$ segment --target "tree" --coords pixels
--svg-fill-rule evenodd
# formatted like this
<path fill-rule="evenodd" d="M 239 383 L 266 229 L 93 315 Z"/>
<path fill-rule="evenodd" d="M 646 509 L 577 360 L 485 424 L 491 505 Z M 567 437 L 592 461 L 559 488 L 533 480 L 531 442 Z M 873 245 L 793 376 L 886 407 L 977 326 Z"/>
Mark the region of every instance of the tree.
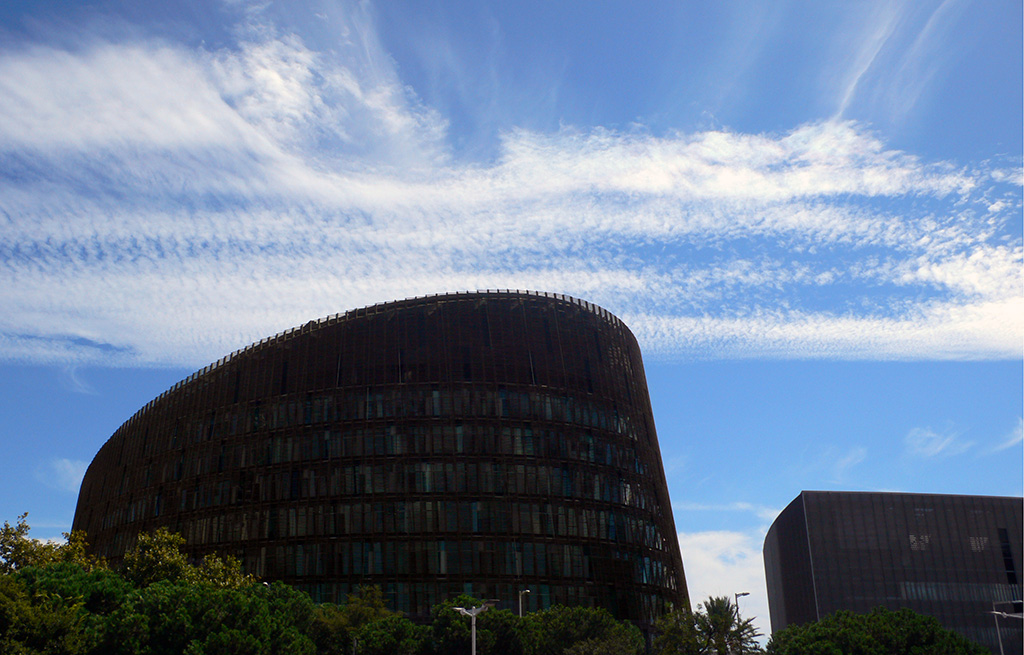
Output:
<path fill-rule="evenodd" d="M 354 593 L 348 595 L 344 605 L 325 603 L 317 606 L 313 615 L 310 633 L 320 653 L 339 655 L 350 652 L 353 638 L 358 638 L 357 633 L 363 626 L 380 623 L 388 619 L 400 617 L 401 613 L 390 610 L 385 604 L 383 592 L 378 585 L 360 585 Z"/>
<path fill-rule="evenodd" d="M 349 624 L 352 628 L 358 628 L 366 624 L 372 623 L 401 614 L 388 608 L 385 602 L 383 592 L 379 586 L 373 585 L 358 585 L 356 592 L 348 595 L 343 610 Z"/>
<path fill-rule="evenodd" d="M 704 648 L 703 652 L 716 655 L 738 655 L 763 652 L 755 639 L 761 635 L 753 625 L 753 619 L 741 619 L 736 605 L 727 597 L 710 597 L 701 604 L 701 609 L 695 616 L 696 628 Z"/>
<path fill-rule="evenodd" d="M 524 620 L 509 610 L 492 609 L 478 616 L 478 630 L 488 633 L 488 647 L 487 654 L 492 655 L 523 655 L 528 652 L 528 632 L 524 626 Z"/>
<path fill-rule="evenodd" d="M 659 655 L 725 655 L 763 653 L 756 639 L 761 634 L 753 627 L 753 619 L 742 619 L 735 604 L 727 597 L 709 597 L 694 613 L 685 607 L 673 609 L 658 619 L 655 627 L 658 633 L 654 643 L 654 650 Z"/>
<path fill-rule="evenodd" d="M 455 607 L 472 608 L 484 604 L 481 600 L 465 594 L 436 605 L 431 609 L 432 619 L 430 628 L 431 652 L 437 655 L 461 655 L 471 651 L 471 633 L 469 619 L 456 612 Z M 478 622 L 477 640 L 478 652 L 487 652 L 491 635 L 488 631 L 481 629 Z"/>
<path fill-rule="evenodd" d="M 530 614 L 528 618 L 536 655 L 595 655 L 611 652 L 623 655 L 638 654 L 643 651 L 643 639 L 638 629 L 630 623 L 617 621 L 605 608 L 593 608 L 557 606 Z"/>
<path fill-rule="evenodd" d="M 922 615 L 905 608 L 895 611 L 878 608 L 867 614 L 858 614 L 843 610 L 815 622 L 786 628 L 773 634 L 765 650 L 769 655 L 985 655 L 988 650 L 943 627 L 935 618 Z"/>
<path fill-rule="evenodd" d="M 52 653 L 65 653 L 69 655 L 87 652 L 88 645 L 84 642 L 82 632 L 79 628 L 80 615 L 76 604 L 63 602 L 61 598 L 45 593 L 33 593 L 14 574 L 0 575 L 0 652 L 7 654 Z"/>
<path fill-rule="evenodd" d="M 408 619 L 394 614 L 362 625 L 354 631 L 354 637 L 358 645 L 358 655 L 417 655 L 425 651 L 429 629 L 425 626 L 418 626 Z"/>
<path fill-rule="evenodd" d="M 95 652 L 107 655 L 162 655 L 231 653 L 237 655 L 272 655 L 278 653 L 294 653 L 298 655 L 313 655 L 316 651 L 313 641 L 307 636 L 314 606 L 309 596 L 281 583 L 228 588 L 181 580 L 175 582 L 161 580 L 135 590 L 110 617 L 103 641 Z"/>
<path fill-rule="evenodd" d="M 103 565 L 102 561 L 87 555 L 86 550 L 85 534 L 81 531 L 74 531 L 70 533 L 63 533 L 65 543 L 44 542 L 29 537 L 30 528 L 26 521 L 28 513 L 22 513 L 13 527 L 7 520 L 0 530 L 0 574 L 7 574 L 28 566 L 42 566 L 55 562 L 75 562 L 87 569 Z"/>
<path fill-rule="evenodd" d="M 124 558 L 124 576 L 140 588 L 160 581 L 201 583 L 217 587 L 234 588 L 253 584 L 256 579 L 243 573 L 240 562 L 231 556 L 206 555 L 199 566 L 193 566 L 182 550 L 186 542 L 185 537 L 170 531 L 164 526 L 151 533 L 140 533 L 134 547 L 126 552 Z"/>
<path fill-rule="evenodd" d="M 698 631 L 695 615 L 686 607 L 679 607 L 671 610 L 659 618 L 655 624 L 655 628 L 658 634 L 654 641 L 654 652 L 660 655 L 701 655 L 705 652 L 702 638 Z"/>

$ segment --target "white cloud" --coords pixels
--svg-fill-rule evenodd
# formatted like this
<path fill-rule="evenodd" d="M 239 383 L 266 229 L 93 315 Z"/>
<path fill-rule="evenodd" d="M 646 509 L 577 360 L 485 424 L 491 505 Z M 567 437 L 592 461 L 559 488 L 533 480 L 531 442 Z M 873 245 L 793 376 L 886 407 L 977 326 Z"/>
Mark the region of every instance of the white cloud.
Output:
<path fill-rule="evenodd" d="M 1018 422 L 1016 426 L 1004 440 L 998 445 L 994 449 L 995 452 L 1006 450 L 1024 442 L 1024 420 L 1018 418 Z"/>
<path fill-rule="evenodd" d="M 64 376 L 62 381 L 66 387 L 75 393 L 94 395 L 98 392 L 85 380 L 79 376 L 79 372 L 77 366 L 69 365 L 64 368 Z"/>
<path fill-rule="evenodd" d="M 691 604 L 694 608 L 709 597 L 723 596 L 733 599 L 736 593 L 747 592 L 751 595 L 740 599 L 741 616 L 746 618 L 755 617 L 754 624 L 764 636 L 763 643 L 771 633 L 762 550 L 764 533 L 749 533 L 730 531 L 708 531 L 704 532 L 678 534 Z"/>
<path fill-rule="evenodd" d="M 841 53 L 832 64 L 821 67 L 838 81 L 833 86 L 837 117 L 846 116 L 852 106 L 872 110 L 886 120 L 898 122 L 904 119 L 935 84 L 950 60 L 958 58 L 956 39 L 950 37 L 950 33 L 963 28 L 961 15 L 970 5 L 962 0 L 942 0 L 938 2 L 853 4 L 846 8 L 843 23 L 851 26 L 849 33 L 836 40 L 836 49 Z"/>
<path fill-rule="evenodd" d="M 855 52 L 844 77 L 837 115 L 842 116 L 852 101 L 861 81 L 870 69 L 895 30 L 900 17 L 897 4 L 880 3 L 871 7 L 872 15 L 866 20 Z"/>
<path fill-rule="evenodd" d="M 627 321 L 649 354 L 695 357 L 788 357 L 860 359 L 1019 359 L 1024 328 L 1020 238 L 1007 228 L 1020 212 L 1020 174 L 993 167 L 972 171 L 894 151 L 859 124 L 834 121 L 803 125 L 781 134 L 743 134 L 725 131 L 656 135 L 567 127 L 550 134 L 520 129 L 506 133 L 494 162 L 460 162 L 450 154 L 448 123 L 409 92 L 379 41 L 366 9 L 356 7 L 337 19 L 334 50 L 316 50 L 297 33 L 280 30 L 259 11 L 247 17 L 233 46 L 211 51 L 142 38 L 122 43 L 83 36 L 78 50 L 39 46 L 0 51 L 0 300 L 0 360 L 201 365 L 267 334 L 335 312 L 393 298 L 475 288 L 530 288 L 570 293 L 603 305 Z"/>
<path fill-rule="evenodd" d="M 867 455 L 867 449 L 861 446 L 857 446 L 850 449 L 835 465 L 833 482 L 840 482 L 844 480 L 849 470 L 866 459 Z"/>
<path fill-rule="evenodd" d="M 82 480 L 89 463 L 84 461 L 60 458 L 51 461 L 43 468 L 38 471 L 35 477 L 46 485 L 62 491 L 78 494 Z"/>
<path fill-rule="evenodd" d="M 910 430 L 905 439 L 907 451 L 910 455 L 929 458 L 941 455 L 948 456 L 959 454 L 964 452 L 973 446 L 973 442 L 962 440 L 960 434 L 950 429 L 938 432 L 930 427 L 918 427 Z"/>
<path fill-rule="evenodd" d="M 750 512 L 769 525 L 779 515 L 780 509 L 740 501 L 726 504 L 708 504 L 679 500 L 672 503 L 673 508 L 677 511 L 700 511 L 723 512 Z"/>

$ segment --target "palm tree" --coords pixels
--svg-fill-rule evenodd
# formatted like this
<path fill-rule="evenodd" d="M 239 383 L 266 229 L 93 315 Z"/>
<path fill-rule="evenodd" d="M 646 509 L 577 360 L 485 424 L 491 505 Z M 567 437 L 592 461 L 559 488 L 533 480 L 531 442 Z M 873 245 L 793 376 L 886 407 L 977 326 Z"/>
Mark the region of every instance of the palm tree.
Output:
<path fill-rule="evenodd" d="M 743 655 L 763 652 L 756 640 L 761 635 L 753 625 L 753 619 L 741 619 L 737 607 L 729 597 L 709 597 L 701 606 L 695 616 L 697 630 L 701 637 L 704 645 L 704 652 L 710 655 Z"/>

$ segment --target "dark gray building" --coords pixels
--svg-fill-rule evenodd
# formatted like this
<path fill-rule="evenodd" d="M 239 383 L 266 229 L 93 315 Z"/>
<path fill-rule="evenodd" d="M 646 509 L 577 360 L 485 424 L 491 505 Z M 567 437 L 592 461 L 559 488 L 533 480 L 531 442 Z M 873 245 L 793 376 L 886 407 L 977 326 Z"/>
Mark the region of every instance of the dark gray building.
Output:
<path fill-rule="evenodd" d="M 891 609 L 906 608 L 937 618 L 944 626 L 999 653 L 999 636 L 1006 653 L 1022 653 L 1021 620 L 1013 618 L 997 618 L 991 611 L 1021 612 L 1022 519 L 1024 498 L 894 493 L 804 491 L 781 513 L 770 528 L 765 541 L 764 556 L 772 630 L 818 620 L 841 609 L 865 613 L 879 606 Z"/>
<path fill-rule="evenodd" d="M 687 604 L 683 569 L 638 343 L 623 322 L 597 305 L 563 295 L 533 292 L 479 292 L 451 294 L 384 303 L 313 321 L 240 350 L 199 371 L 149 403 L 119 429 L 99 451 L 84 477 L 73 528 L 86 531 L 95 552 L 116 564 L 141 532 L 165 526 L 186 536 L 188 553 L 196 559 L 214 551 L 238 556 L 249 573 L 295 585 L 320 601 L 338 601 L 360 584 L 380 585 L 395 609 L 426 620 L 432 606 L 465 591 L 514 609 L 523 589 L 529 610 L 559 604 L 603 607 L 648 629 L 668 604 Z"/>

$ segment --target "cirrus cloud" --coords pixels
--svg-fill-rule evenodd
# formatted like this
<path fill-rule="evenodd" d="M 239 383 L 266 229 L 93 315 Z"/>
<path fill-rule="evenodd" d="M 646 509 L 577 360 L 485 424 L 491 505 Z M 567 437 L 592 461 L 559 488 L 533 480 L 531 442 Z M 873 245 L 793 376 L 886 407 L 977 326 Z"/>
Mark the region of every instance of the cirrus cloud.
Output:
<path fill-rule="evenodd" d="M 451 126 L 404 85 L 363 8 L 346 12 L 333 51 L 318 49 L 255 11 L 240 19 L 231 45 L 212 50 L 139 35 L 126 42 L 84 35 L 75 49 L 25 43 L 0 49 L 0 299 L 0 358 L 10 361 L 201 365 L 267 334 L 345 309 L 411 295 L 475 288 L 532 288 L 570 293 L 603 305 L 627 320 L 647 351 L 667 357 L 785 357 L 851 359 L 984 359 L 1020 357 L 1024 323 L 1021 238 L 1013 232 L 1021 210 L 1020 162 L 995 162 L 972 168 L 930 161 L 890 148 L 863 125 L 837 120 L 802 125 L 781 134 L 743 134 L 725 130 L 665 134 L 567 126 L 550 134 L 516 128 L 504 133 L 493 161 L 463 161 L 450 150 Z"/>

